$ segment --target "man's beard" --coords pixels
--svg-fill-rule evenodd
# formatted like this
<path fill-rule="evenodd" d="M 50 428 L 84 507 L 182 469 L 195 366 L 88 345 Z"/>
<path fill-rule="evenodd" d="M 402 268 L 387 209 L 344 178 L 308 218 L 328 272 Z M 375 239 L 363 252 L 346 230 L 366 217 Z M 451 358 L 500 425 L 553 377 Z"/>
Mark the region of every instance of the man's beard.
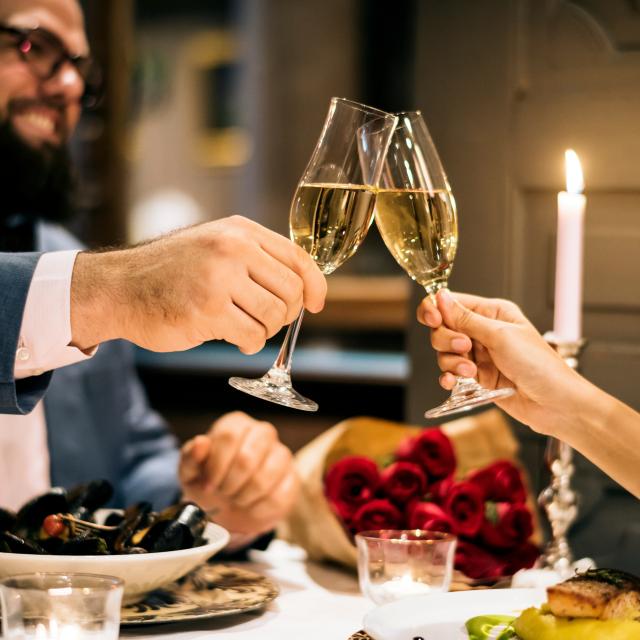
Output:
<path fill-rule="evenodd" d="M 71 215 L 75 193 L 75 178 L 68 149 L 65 144 L 59 145 L 45 144 L 38 148 L 32 146 L 23 140 L 15 130 L 9 120 L 0 121 L 0 157 L 4 158 L 3 166 L 0 170 L 0 224 L 15 215 L 55 222 L 63 221 Z"/>

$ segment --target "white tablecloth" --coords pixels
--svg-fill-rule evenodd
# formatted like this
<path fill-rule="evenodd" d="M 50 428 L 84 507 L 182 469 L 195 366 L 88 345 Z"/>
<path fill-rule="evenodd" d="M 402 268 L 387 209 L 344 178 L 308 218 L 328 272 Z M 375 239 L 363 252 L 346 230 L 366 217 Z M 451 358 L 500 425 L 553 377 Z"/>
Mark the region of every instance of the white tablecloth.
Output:
<path fill-rule="evenodd" d="M 267 576 L 279 585 L 280 595 L 265 609 L 260 612 L 214 618 L 205 621 L 122 629 L 120 637 L 124 639 L 151 638 L 158 640 L 201 640 L 214 638 L 218 640 L 320 640 L 347 640 L 350 635 L 361 628 L 364 614 L 373 607 L 372 603 L 361 596 L 355 575 L 347 570 L 307 562 L 304 551 L 276 539 L 265 552 L 251 552 L 251 561 L 238 565 Z"/>

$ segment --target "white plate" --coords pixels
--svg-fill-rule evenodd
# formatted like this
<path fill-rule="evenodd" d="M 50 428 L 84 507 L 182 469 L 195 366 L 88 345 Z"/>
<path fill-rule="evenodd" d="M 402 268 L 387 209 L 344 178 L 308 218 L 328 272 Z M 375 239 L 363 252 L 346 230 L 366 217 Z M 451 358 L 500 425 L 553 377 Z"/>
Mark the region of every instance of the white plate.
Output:
<path fill-rule="evenodd" d="M 229 539 L 229 533 L 219 525 L 209 522 L 203 534 L 206 543 L 200 546 L 188 549 L 174 551 L 127 555 L 66 556 L 60 555 L 31 555 L 11 553 L 0 553 L 0 578 L 22 573 L 45 572 L 75 572 L 103 574 L 119 577 L 124 580 L 124 601 L 128 602 L 137 600 L 145 593 L 172 582 L 183 576 L 205 562 L 226 545 Z M 96 514 L 98 521 L 102 521 L 111 510 L 99 510 Z"/>
<path fill-rule="evenodd" d="M 491 614 L 518 615 L 522 610 L 532 606 L 538 606 L 546 600 L 546 591 L 542 589 L 497 589 L 446 593 L 447 594 L 413 596 L 380 606 L 368 613 L 364 619 L 364 629 L 374 640 L 413 640 L 418 637 L 427 640 L 469 640 L 465 628 L 465 622 L 474 616 Z"/>

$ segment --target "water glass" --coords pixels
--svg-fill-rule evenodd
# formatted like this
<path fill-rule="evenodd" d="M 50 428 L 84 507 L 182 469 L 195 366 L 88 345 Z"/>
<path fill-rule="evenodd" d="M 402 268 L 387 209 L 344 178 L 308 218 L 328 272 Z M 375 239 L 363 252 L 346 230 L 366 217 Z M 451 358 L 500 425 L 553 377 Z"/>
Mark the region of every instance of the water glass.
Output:
<path fill-rule="evenodd" d="M 120 610 L 123 591 L 123 581 L 116 577 L 77 573 L 33 573 L 13 576 L 0 581 L 0 597 L 2 608 L 3 639 L 11 640 L 117 640 L 119 634 Z"/>
<path fill-rule="evenodd" d="M 358 572 L 361 591 L 376 604 L 382 604 L 413 595 L 440 593 L 448 591 L 452 575 L 457 537 L 451 534 L 418 529 L 416 530 L 389 530 L 367 531 L 356 534 L 355 538 L 358 552 Z"/>

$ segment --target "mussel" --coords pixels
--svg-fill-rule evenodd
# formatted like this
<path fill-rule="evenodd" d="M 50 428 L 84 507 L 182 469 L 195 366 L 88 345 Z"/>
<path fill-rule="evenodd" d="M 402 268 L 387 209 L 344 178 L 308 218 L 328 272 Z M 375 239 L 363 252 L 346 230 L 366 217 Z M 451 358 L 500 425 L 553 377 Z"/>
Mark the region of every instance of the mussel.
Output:
<path fill-rule="evenodd" d="M 151 525 L 149 529 L 139 542 L 140 546 L 151 552 L 171 551 L 193 547 L 202 535 L 207 522 L 207 517 L 203 510 L 194 503 L 187 502 L 169 507 L 159 514 L 157 520 Z"/>
<path fill-rule="evenodd" d="M 16 522 L 12 530 L 20 537 L 25 538 L 37 539 L 43 522 L 48 515 L 67 512 L 68 508 L 67 493 L 65 489 L 60 487 L 54 487 L 48 492 L 29 501 L 20 509 L 16 515 Z"/>

